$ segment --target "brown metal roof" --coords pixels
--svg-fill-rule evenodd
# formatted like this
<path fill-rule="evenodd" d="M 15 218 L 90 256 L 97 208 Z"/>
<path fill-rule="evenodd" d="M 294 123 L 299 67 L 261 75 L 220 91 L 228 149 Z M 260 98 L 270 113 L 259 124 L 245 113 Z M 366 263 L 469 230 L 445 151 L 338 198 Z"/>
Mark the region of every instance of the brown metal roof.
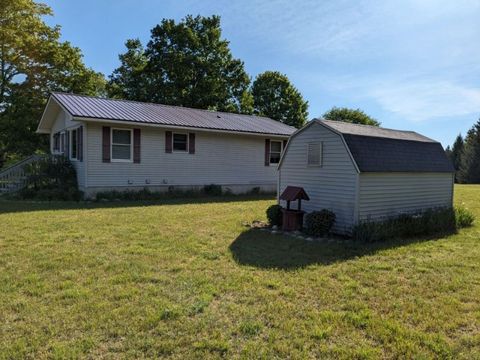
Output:
<path fill-rule="evenodd" d="M 291 186 L 287 186 L 283 192 L 280 197 L 281 200 L 289 201 L 293 201 L 301 199 L 302 200 L 310 200 L 307 194 L 303 188 L 301 187 Z"/>
<path fill-rule="evenodd" d="M 85 118 L 102 119 L 169 126 L 207 129 L 260 134 L 289 136 L 296 130 L 295 128 L 266 117 L 212 111 L 182 107 L 132 101 L 108 99 L 65 93 L 53 93 L 52 97 L 73 116 L 79 118 Z"/>

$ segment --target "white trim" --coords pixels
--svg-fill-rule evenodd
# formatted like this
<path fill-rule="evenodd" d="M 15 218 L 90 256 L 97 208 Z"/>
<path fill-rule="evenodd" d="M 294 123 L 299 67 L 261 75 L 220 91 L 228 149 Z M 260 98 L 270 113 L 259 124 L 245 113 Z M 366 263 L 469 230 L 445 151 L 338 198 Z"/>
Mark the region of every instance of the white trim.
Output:
<path fill-rule="evenodd" d="M 172 152 L 183 153 L 189 153 L 189 133 L 179 132 L 172 132 Z M 185 135 L 186 137 L 186 149 L 184 150 L 175 150 L 174 147 L 174 136 L 176 135 Z"/>
<path fill-rule="evenodd" d="M 127 163 L 132 163 L 133 161 L 133 129 L 129 128 L 115 128 L 111 127 L 110 130 L 110 161 L 112 162 Z M 130 159 L 114 159 L 113 156 L 113 130 L 128 131 L 130 132 L 130 145 L 129 143 L 130 149 Z M 118 145 L 122 145 L 126 146 L 126 144 L 116 144 Z"/>
<path fill-rule="evenodd" d="M 274 134 L 236 131 L 215 129 L 195 127 L 181 126 L 165 124 L 155 124 L 139 122 L 129 121 L 114 120 L 93 118 L 83 117 L 72 117 L 72 121 L 77 121 L 92 122 L 99 123 L 116 124 L 125 126 L 138 127 L 153 127 L 176 130 L 175 129 L 191 132 L 205 132 L 214 133 L 231 134 L 243 136 L 259 136 L 264 138 L 287 139 L 291 136 L 289 135 Z"/>
<path fill-rule="evenodd" d="M 283 142 L 284 141 L 275 139 L 275 140 L 270 139 L 269 159 L 269 165 L 278 165 L 280 162 L 284 148 L 283 150 Z M 271 162 L 272 147 L 272 143 L 274 142 L 279 142 L 280 144 L 280 157 L 278 162 L 277 163 L 273 162 Z"/>

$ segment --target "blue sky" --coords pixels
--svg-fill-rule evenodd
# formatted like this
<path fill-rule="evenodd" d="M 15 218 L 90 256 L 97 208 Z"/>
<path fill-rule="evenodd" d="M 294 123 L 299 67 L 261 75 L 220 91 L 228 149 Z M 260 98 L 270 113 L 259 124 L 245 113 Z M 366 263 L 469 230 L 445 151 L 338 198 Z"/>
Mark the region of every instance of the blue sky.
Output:
<path fill-rule="evenodd" d="M 440 141 L 445 145 L 452 143 L 458 132 L 465 133 L 480 116 L 480 0 L 405 0 L 401 1 L 349 0 L 314 1 L 276 0 L 263 1 L 245 0 L 105 0 L 59 1 L 48 0 L 56 15 L 46 21 L 62 26 L 62 38 L 81 48 L 87 65 L 108 75 L 118 66 L 118 54 L 124 51 L 124 41 L 129 38 L 140 38 L 145 44 L 149 38 L 150 29 L 164 18 L 182 19 L 186 14 L 217 15 L 222 17 L 223 37 L 229 40 L 234 56 L 243 60 L 247 71 L 252 77 L 266 70 L 277 70 L 286 74 L 309 102 L 309 118 L 317 117 L 333 106 L 358 107 L 379 120 L 384 127 L 415 130 Z"/>

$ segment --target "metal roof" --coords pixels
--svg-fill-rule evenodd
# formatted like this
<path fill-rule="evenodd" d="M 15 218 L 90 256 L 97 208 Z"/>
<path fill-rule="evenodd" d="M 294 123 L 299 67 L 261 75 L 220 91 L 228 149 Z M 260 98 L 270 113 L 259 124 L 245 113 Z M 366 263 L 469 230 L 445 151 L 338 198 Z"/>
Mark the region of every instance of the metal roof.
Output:
<path fill-rule="evenodd" d="M 238 132 L 288 136 L 292 134 L 296 129 L 280 122 L 264 117 L 195 109 L 183 107 L 123 100 L 118 100 L 92 97 L 67 93 L 52 93 L 52 97 L 74 117 L 79 118 L 102 119 L 169 126 L 218 130 Z"/>

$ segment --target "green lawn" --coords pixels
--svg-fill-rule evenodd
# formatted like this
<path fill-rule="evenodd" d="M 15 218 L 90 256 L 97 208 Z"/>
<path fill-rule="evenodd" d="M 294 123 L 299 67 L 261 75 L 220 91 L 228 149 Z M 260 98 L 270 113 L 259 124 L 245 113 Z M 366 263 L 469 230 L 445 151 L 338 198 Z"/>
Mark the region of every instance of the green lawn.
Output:
<path fill-rule="evenodd" d="M 189 358 L 456 358 L 480 358 L 480 224 L 446 238 L 375 245 L 319 244 L 248 229 L 242 223 L 265 219 L 265 209 L 274 201 L 231 198 L 223 201 L 187 200 L 153 204 L 126 203 L 87 204 L 0 202 L 0 358 L 150 358 L 154 357 Z M 480 186 L 456 186 L 456 202 L 462 202 L 480 218 Z"/>

